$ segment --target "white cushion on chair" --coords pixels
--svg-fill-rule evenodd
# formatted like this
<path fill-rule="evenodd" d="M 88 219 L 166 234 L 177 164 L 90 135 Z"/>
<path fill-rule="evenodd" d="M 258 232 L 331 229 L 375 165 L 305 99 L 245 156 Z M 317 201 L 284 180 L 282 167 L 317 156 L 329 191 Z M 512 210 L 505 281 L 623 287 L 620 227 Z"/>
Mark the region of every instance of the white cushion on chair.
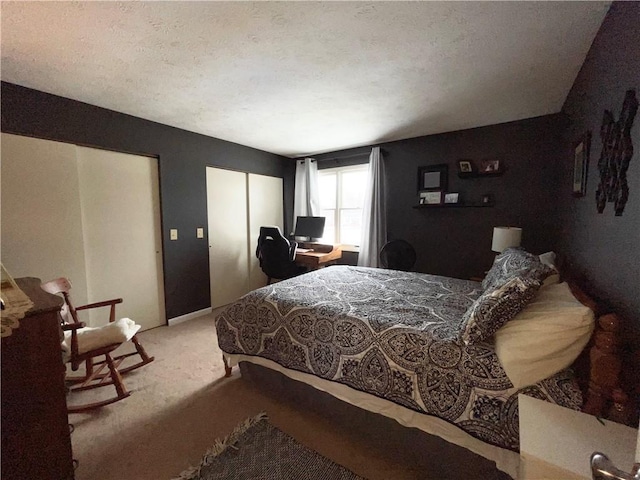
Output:
<path fill-rule="evenodd" d="M 119 320 L 100 327 L 84 327 L 77 330 L 78 346 L 78 353 L 83 353 L 112 344 L 123 343 L 130 340 L 141 327 L 132 320 L 128 318 L 123 318 Z M 62 344 L 63 349 L 66 353 L 70 353 L 72 332 L 70 331 L 64 331 L 65 338 Z"/>

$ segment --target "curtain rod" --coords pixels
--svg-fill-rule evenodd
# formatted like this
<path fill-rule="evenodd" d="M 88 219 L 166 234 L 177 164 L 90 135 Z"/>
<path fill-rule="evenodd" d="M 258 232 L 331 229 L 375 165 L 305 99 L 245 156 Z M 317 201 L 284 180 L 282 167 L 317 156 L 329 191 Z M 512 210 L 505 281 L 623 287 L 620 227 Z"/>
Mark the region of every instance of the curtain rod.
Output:
<path fill-rule="evenodd" d="M 357 153 L 348 155 L 340 156 L 326 157 L 328 158 L 321 159 L 321 161 L 342 160 L 351 158 L 369 156 L 371 152 L 360 152 L 362 153 Z"/>
<path fill-rule="evenodd" d="M 351 155 L 335 156 L 320 159 L 320 161 L 342 160 L 352 158 L 365 156 L 369 156 L 371 152 L 369 151 L 365 151 L 365 152 L 350 154 Z M 306 159 L 302 158 L 304 159 L 298 159 L 297 161 L 303 162 Z M 317 161 L 315 158 L 307 157 L 304 158 L 311 158 L 312 161 Z M 384 153 L 383 149 L 381 151 Z"/>

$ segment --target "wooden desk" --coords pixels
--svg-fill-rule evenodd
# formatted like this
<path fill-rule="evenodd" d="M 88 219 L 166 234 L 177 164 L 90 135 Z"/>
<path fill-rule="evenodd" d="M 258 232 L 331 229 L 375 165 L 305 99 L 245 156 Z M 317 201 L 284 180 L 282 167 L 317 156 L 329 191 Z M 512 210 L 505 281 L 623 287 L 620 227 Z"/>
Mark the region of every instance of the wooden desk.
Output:
<path fill-rule="evenodd" d="M 333 246 L 332 250 L 328 252 L 313 251 L 303 252 L 297 251 L 296 254 L 295 261 L 298 265 L 307 267 L 312 270 L 314 270 L 331 264 L 342 257 L 341 245 L 337 246 Z"/>

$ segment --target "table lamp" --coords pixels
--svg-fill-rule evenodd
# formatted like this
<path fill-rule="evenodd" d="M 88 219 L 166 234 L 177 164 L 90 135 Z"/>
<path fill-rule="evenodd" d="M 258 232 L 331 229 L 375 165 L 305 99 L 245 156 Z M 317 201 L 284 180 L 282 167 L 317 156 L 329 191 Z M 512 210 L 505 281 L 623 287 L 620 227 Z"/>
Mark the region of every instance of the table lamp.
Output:
<path fill-rule="evenodd" d="M 500 253 L 510 247 L 516 247 L 520 246 L 522 233 L 522 229 L 518 227 L 507 227 L 502 226 L 493 228 L 492 251 Z"/>

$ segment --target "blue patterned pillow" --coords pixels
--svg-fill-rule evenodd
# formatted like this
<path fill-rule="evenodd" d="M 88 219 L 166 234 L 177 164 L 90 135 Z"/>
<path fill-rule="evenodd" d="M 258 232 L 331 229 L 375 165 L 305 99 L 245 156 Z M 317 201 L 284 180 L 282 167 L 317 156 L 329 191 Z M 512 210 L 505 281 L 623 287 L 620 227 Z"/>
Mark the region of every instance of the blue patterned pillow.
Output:
<path fill-rule="evenodd" d="M 521 248 L 509 248 L 497 255 L 491 268 L 482 282 L 482 286 L 485 292 L 489 292 L 494 289 L 498 288 L 514 277 L 526 278 L 541 282 L 553 272 L 551 268 L 541 262 L 538 256 L 527 252 Z"/>
<path fill-rule="evenodd" d="M 540 281 L 527 278 L 522 278 L 515 276 L 498 288 L 484 292 L 469 308 L 465 313 L 461 325 L 461 338 L 466 345 L 475 344 L 490 337 L 499 329 L 520 312 L 534 296 L 541 285 Z"/>

